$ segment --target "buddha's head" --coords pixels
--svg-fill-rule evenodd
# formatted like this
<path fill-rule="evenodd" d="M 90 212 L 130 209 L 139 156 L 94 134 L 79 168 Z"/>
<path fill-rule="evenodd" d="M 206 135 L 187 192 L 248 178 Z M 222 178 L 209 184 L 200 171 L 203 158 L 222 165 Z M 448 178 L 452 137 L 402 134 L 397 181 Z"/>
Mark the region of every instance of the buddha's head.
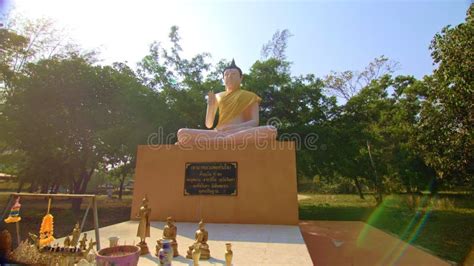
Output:
<path fill-rule="evenodd" d="M 223 72 L 223 76 L 225 87 L 231 90 L 233 90 L 238 89 L 242 80 L 242 73 L 241 69 L 237 66 L 236 65 L 234 59 L 233 59 L 230 65 L 225 68 Z"/>
<path fill-rule="evenodd" d="M 202 219 L 201 220 L 198 225 L 198 228 L 201 230 L 205 229 L 204 228 L 204 223 Z"/>
<path fill-rule="evenodd" d="M 144 206 L 148 206 L 148 198 L 146 194 L 145 196 L 142 200 L 142 205 Z"/>

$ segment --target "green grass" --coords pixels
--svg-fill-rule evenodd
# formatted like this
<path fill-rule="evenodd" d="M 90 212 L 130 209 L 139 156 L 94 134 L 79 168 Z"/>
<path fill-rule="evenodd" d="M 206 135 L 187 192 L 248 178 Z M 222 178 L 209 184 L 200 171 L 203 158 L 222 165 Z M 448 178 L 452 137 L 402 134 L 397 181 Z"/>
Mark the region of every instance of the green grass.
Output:
<path fill-rule="evenodd" d="M 362 200 L 356 195 L 306 195 L 310 197 L 300 201 L 300 219 L 307 220 L 363 221 L 386 232 L 396 235 L 403 240 L 427 250 L 435 255 L 447 260 L 461 263 L 469 252 L 474 241 L 474 213 L 473 198 L 467 195 L 454 197 L 442 196 L 436 198 L 422 197 L 413 198 L 403 195 L 386 196 L 383 204 L 377 208 L 374 198 L 368 195 L 366 200 Z M 418 231 L 416 226 L 410 226 L 410 223 L 420 225 Z"/>
<path fill-rule="evenodd" d="M 13 181 L 10 181 L 0 180 L 0 191 L 15 191 L 18 187 L 18 183 Z"/>

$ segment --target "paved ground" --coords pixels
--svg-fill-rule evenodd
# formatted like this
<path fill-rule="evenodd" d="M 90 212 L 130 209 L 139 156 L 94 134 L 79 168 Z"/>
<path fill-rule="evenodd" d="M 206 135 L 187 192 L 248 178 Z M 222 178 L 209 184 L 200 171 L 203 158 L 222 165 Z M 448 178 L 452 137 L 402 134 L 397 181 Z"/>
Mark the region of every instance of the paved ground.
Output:
<path fill-rule="evenodd" d="M 323 265 L 393 265 L 401 266 L 404 265 L 410 266 L 415 265 L 419 266 L 424 265 L 428 266 L 447 265 L 451 265 L 449 263 L 416 247 L 410 245 L 403 241 L 380 230 L 362 222 L 352 221 L 301 221 L 300 226 L 302 234 L 307 246 L 314 264 L 318 266 Z"/>

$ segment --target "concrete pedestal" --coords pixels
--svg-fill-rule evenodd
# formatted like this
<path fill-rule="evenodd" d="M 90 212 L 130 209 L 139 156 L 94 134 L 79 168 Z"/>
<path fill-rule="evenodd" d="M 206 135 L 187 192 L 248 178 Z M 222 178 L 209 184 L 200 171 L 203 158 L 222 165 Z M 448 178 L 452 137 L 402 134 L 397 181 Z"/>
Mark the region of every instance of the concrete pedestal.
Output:
<path fill-rule="evenodd" d="M 151 221 L 164 221 L 169 215 L 179 222 L 198 222 L 202 217 L 206 223 L 263 224 L 279 224 L 294 225 L 298 224 L 298 213 L 295 147 L 294 142 L 282 142 L 272 141 L 263 145 L 251 144 L 237 146 L 185 147 L 174 145 L 142 146 L 138 147 L 131 219 L 135 219 L 143 197 L 148 196 L 151 209 Z M 186 163 L 198 163 L 201 162 L 237 162 L 237 195 L 233 196 L 202 196 L 186 196 L 184 192 L 185 167 Z"/>

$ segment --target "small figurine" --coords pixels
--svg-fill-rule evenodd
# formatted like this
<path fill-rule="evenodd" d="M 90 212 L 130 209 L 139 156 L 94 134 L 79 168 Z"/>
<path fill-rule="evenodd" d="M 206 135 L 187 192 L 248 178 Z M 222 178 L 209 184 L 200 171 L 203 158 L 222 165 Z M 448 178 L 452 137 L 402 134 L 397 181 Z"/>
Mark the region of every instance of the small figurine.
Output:
<path fill-rule="evenodd" d="M 81 230 L 79 226 L 79 223 L 76 223 L 74 228 L 71 234 L 72 234 L 72 239 L 70 245 L 74 247 L 77 246 L 80 237 L 81 231 Z"/>
<path fill-rule="evenodd" d="M 71 242 L 70 238 L 71 237 L 67 236 L 64 241 L 64 247 L 69 247 Z"/>
<path fill-rule="evenodd" d="M 146 195 L 145 196 L 142 201 L 142 205 L 140 206 L 138 215 L 135 217 L 140 218 L 139 225 L 137 231 L 137 236 L 140 237 L 140 242 L 136 245 L 141 248 L 141 255 L 144 255 L 149 253 L 149 251 L 146 243 L 145 240 L 146 237 L 150 237 L 150 220 L 151 208 L 148 207 L 148 199 Z"/>
<path fill-rule="evenodd" d="M 87 246 L 87 233 L 85 233 L 84 232 L 83 237 L 79 242 L 79 246 L 80 250 L 86 250 Z"/>
<path fill-rule="evenodd" d="M 159 251 L 162 247 L 162 244 L 163 240 L 169 240 L 171 244 L 171 246 L 173 250 L 173 257 L 175 257 L 179 256 L 177 245 L 176 237 L 177 235 L 177 227 L 174 225 L 172 217 L 167 217 L 167 222 L 163 230 L 163 234 L 161 239 L 157 240 L 156 251 L 156 255 L 158 256 Z"/>
<path fill-rule="evenodd" d="M 230 266 L 232 265 L 233 251 L 231 249 L 231 243 L 226 243 L 226 249 L 225 256 L 226 266 Z"/>
<path fill-rule="evenodd" d="M 192 259 L 192 253 L 195 248 L 195 244 L 200 244 L 200 259 L 206 260 L 210 258 L 210 253 L 209 246 L 207 243 L 208 237 L 208 233 L 205 229 L 203 220 L 202 219 L 199 223 L 199 228 L 195 233 L 195 242 L 193 245 L 189 246 L 186 258 Z"/>
<path fill-rule="evenodd" d="M 89 242 L 89 244 L 87 250 L 86 248 L 87 252 L 93 249 L 94 245 L 96 245 L 97 242 L 92 240 L 92 237 Z"/>

